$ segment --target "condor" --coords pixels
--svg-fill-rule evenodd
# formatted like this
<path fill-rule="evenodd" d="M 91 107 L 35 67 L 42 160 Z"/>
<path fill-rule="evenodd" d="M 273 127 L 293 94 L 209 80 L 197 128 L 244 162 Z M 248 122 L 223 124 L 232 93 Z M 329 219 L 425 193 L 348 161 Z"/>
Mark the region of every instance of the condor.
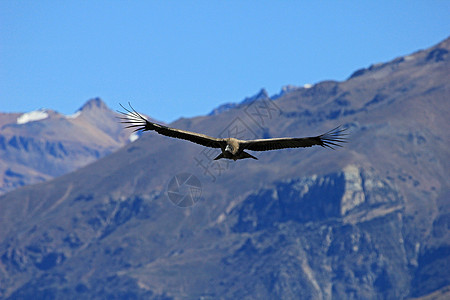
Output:
<path fill-rule="evenodd" d="M 203 134 L 172 128 L 159 124 L 150 122 L 135 110 L 129 102 L 131 110 L 126 108 L 120 104 L 125 112 L 117 111 L 123 115 L 120 119 L 122 123 L 128 124 L 127 128 L 135 128 L 135 131 L 155 131 L 160 134 L 174 138 L 184 139 L 207 147 L 216 148 L 220 148 L 222 152 L 214 159 L 217 160 L 223 158 L 235 160 L 249 158 L 258 159 L 243 150 L 262 151 L 275 150 L 289 148 L 310 147 L 316 145 L 333 149 L 334 146 L 342 147 L 341 143 L 346 143 L 344 130 L 340 126 L 321 135 L 313 137 L 295 138 L 276 138 L 248 140 L 241 140 L 233 138 L 215 138 Z"/>

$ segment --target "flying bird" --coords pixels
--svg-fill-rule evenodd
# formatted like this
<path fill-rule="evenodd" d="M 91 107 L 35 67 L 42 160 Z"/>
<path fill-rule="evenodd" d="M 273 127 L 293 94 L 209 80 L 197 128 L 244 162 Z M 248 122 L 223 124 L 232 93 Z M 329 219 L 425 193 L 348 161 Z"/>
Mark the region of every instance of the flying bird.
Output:
<path fill-rule="evenodd" d="M 124 116 L 119 117 L 122 123 L 127 124 L 126 128 L 135 128 L 134 132 L 139 131 L 155 131 L 160 134 L 174 138 L 183 139 L 208 147 L 215 148 L 220 148 L 221 152 L 214 160 L 223 158 L 235 160 L 249 158 L 258 159 L 243 150 L 262 151 L 275 150 L 289 148 L 310 147 L 316 145 L 332 149 L 336 146 L 341 147 L 341 143 L 345 143 L 345 128 L 337 127 L 321 135 L 313 137 L 295 138 L 272 138 L 266 139 L 244 140 L 233 138 L 215 138 L 207 135 L 169 127 L 149 121 L 136 111 L 129 102 L 131 110 L 119 104 L 126 112 L 117 111 Z"/>

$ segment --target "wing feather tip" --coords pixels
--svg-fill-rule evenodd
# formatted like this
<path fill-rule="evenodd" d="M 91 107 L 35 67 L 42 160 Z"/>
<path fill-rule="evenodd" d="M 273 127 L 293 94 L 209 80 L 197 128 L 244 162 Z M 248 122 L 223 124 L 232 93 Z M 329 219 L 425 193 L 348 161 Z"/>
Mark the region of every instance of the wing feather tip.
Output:
<path fill-rule="evenodd" d="M 333 147 L 342 147 L 344 146 L 340 144 L 346 143 L 348 142 L 346 138 L 349 134 L 346 132 L 348 128 L 343 128 L 342 125 L 341 125 L 337 127 L 319 136 L 319 137 L 321 141 L 321 146 L 326 147 L 328 147 L 334 150 L 336 149 Z"/>

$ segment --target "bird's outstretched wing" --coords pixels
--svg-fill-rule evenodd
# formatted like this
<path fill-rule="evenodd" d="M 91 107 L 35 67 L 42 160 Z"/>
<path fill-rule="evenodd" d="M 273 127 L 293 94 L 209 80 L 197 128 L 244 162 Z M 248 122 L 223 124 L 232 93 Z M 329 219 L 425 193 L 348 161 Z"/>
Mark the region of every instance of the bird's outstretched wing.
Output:
<path fill-rule="evenodd" d="M 345 136 L 348 135 L 343 132 L 347 129 L 339 127 L 336 128 L 316 137 L 296 138 L 282 138 L 260 139 L 244 141 L 240 146 L 246 149 L 256 151 L 263 151 L 281 149 L 287 148 L 310 147 L 316 145 L 333 149 L 337 146 L 342 147 L 341 143 L 346 143 Z"/>
<path fill-rule="evenodd" d="M 135 131 L 149 131 L 153 130 L 162 135 L 186 140 L 205 146 L 213 148 L 221 148 L 222 145 L 226 144 L 222 139 L 214 138 L 206 135 L 188 131 L 172 128 L 159 124 L 150 122 L 140 114 L 128 103 L 131 109 L 132 110 L 128 109 L 121 104 L 120 105 L 126 112 L 117 111 L 124 116 L 119 117 L 122 123 L 128 124 L 127 128 L 135 128 L 134 132 Z"/>

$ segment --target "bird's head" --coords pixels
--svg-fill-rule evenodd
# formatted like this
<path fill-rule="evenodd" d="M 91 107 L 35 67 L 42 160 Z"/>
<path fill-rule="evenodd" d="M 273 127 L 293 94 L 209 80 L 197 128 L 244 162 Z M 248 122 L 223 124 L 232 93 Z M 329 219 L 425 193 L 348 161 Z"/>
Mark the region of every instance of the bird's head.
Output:
<path fill-rule="evenodd" d="M 232 153 L 233 153 L 233 149 L 234 150 L 232 145 L 227 144 L 225 148 L 225 151 Z"/>

